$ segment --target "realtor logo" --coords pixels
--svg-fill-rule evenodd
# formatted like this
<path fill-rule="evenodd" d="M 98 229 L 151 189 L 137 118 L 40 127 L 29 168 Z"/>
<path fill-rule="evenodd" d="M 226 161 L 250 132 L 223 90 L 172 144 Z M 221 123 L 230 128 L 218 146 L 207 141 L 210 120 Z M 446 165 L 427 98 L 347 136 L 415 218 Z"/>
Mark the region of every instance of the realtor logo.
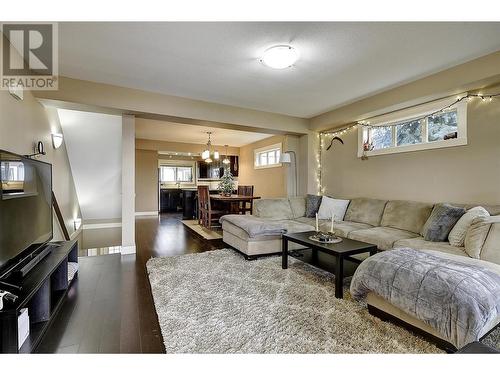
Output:
<path fill-rule="evenodd" d="M 58 65 L 57 24 L 53 23 L 4 23 L 0 25 L 0 30 L 2 34 L 1 63 L 1 76 L 0 85 L 2 89 L 19 89 L 21 88 L 31 90 L 57 90 L 57 85 Z"/>

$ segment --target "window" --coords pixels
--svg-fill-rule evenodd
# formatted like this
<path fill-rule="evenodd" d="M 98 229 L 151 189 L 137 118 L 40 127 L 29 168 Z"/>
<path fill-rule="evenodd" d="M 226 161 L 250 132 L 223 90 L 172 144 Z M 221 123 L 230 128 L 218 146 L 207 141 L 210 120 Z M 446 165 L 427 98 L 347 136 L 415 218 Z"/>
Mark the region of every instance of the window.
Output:
<path fill-rule="evenodd" d="M 261 168 L 265 168 L 276 167 L 281 166 L 280 160 L 281 150 L 281 143 L 273 145 L 267 147 L 261 148 L 254 150 L 254 154 L 255 158 L 254 167 L 257 169 Z"/>
<path fill-rule="evenodd" d="M 397 112 L 389 115 L 381 116 L 369 127 L 359 127 L 359 134 L 358 157 L 362 157 L 364 152 L 367 156 L 412 151 L 446 147 L 463 145 L 467 144 L 466 120 L 467 102 L 463 101 L 445 111 L 435 115 L 422 118 L 427 113 L 431 113 L 442 108 L 447 104 L 444 99 L 439 102 Z M 451 99 L 447 99 L 448 104 Z"/>
<path fill-rule="evenodd" d="M 451 136 L 458 131 L 457 112 L 456 110 L 433 116 L 428 118 L 428 141 L 431 142 L 442 140 L 444 140 L 446 136 Z"/>
<path fill-rule="evenodd" d="M 14 162 L 2 162 L 0 167 L 1 173 L 1 180 L 6 182 L 9 181 L 15 181 L 19 182 L 24 181 L 24 164 L 21 162 L 12 161 Z"/>
<path fill-rule="evenodd" d="M 160 166 L 160 182 L 170 182 L 172 183 L 183 182 L 193 183 L 193 170 L 192 166 Z"/>

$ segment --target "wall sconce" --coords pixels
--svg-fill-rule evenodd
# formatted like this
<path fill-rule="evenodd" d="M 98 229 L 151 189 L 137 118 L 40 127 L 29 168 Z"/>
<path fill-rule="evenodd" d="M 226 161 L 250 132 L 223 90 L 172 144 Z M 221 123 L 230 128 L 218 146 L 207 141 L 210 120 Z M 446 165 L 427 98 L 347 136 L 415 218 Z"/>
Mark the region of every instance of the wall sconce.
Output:
<path fill-rule="evenodd" d="M 74 219 L 74 230 L 78 230 L 80 228 L 82 221 L 82 219 L 80 218 L 76 218 L 78 219 Z"/>
<path fill-rule="evenodd" d="M 59 133 L 51 133 L 53 146 L 56 150 L 57 149 L 62 145 L 63 139 L 63 134 Z"/>

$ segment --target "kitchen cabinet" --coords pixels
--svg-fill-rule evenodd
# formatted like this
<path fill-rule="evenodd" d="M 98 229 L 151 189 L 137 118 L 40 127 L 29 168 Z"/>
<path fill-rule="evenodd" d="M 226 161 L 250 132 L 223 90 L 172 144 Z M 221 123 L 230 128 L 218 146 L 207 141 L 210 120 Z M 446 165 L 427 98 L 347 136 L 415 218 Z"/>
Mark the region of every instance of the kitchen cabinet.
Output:
<path fill-rule="evenodd" d="M 175 189 L 160 189 L 160 212 L 176 212 L 182 209 L 181 196 L 182 190 L 173 188 Z"/>
<path fill-rule="evenodd" d="M 198 178 L 205 179 L 218 179 L 223 176 L 224 170 L 224 165 L 222 162 L 222 158 L 218 160 L 214 160 L 212 163 L 208 164 L 203 161 L 198 161 Z M 238 162 L 239 157 L 234 155 L 229 157 L 230 163 L 229 165 L 231 174 L 235 177 L 238 177 L 239 170 L 239 166 Z"/>

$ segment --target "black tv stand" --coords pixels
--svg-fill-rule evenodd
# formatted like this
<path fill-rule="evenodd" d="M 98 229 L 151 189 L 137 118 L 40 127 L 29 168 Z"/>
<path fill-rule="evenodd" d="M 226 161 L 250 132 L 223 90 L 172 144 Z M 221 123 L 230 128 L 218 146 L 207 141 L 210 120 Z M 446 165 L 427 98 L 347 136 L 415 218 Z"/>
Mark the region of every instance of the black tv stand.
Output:
<path fill-rule="evenodd" d="M 0 312 L 0 353 L 30 353 L 35 351 L 47 329 L 57 317 L 57 313 L 61 307 L 72 284 L 77 277 L 77 272 L 70 281 L 68 270 L 68 263 L 78 263 L 78 245 L 77 241 L 58 242 L 60 246 L 52 248 L 51 252 L 35 265 L 25 277 L 14 281 L 8 280 L 7 283 L 17 285 L 20 289 L 14 290 L 5 284 L 5 289 L 18 296 L 16 302 L 4 303 L 4 308 Z M 24 308 L 28 309 L 30 328 L 29 336 L 19 348 L 18 342 L 18 316 Z"/>

